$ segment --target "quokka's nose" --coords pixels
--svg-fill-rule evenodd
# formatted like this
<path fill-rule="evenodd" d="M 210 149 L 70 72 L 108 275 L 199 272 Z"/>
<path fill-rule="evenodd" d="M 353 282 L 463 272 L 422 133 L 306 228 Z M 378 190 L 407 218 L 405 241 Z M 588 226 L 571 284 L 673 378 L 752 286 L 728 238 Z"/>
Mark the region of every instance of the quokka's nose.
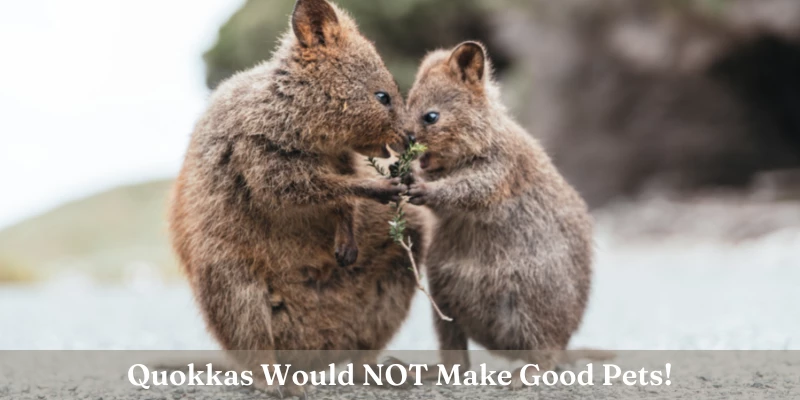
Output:
<path fill-rule="evenodd" d="M 407 131 L 405 132 L 407 140 L 409 143 L 408 144 L 412 145 L 416 143 L 416 137 L 413 131 Z"/>
<path fill-rule="evenodd" d="M 406 151 L 410 144 L 410 140 L 408 136 L 407 131 L 403 132 L 404 133 L 397 132 L 397 138 L 401 139 L 391 144 L 390 147 L 391 149 L 400 154 Z"/>

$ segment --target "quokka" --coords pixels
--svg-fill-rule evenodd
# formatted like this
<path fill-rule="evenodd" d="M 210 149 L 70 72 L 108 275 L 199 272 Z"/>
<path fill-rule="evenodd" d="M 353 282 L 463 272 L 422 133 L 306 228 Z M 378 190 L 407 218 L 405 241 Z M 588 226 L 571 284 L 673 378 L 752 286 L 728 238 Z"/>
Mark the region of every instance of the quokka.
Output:
<path fill-rule="evenodd" d="M 451 51 L 437 51 L 428 55 L 422 64 L 408 99 L 408 109 L 416 139 L 429 149 L 420 159 L 417 180 L 409 189 L 410 203 L 429 207 L 438 219 L 426 261 L 431 294 L 444 313 L 456 321 L 450 322 L 437 319 L 435 323 L 444 364 L 470 365 L 467 351 L 469 338 L 490 350 L 503 350 L 505 355 L 550 368 L 581 323 L 590 290 L 592 271 L 592 223 L 584 201 L 560 175 L 539 143 L 514 122 L 499 99 L 499 89 L 491 77 L 491 65 L 482 44 L 467 41 Z"/>
<path fill-rule="evenodd" d="M 186 271 L 208 329 L 241 369 L 260 371 L 260 364 L 291 363 L 298 369 L 312 369 L 349 358 L 372 364 L 406 318 L 416 286 L 407 255 L 388 237 L 388 224 L 394 209 L 382 204 L 398 200 L 403 189 L 366 168 L 364 156 L 388 156 L 386 145 L 400 145 L 407 139 L 402 129 L 404 105 L 395 82 L 371 42 L 361 35 L 350 16 L 326 0 L 298 0 L 291 19 L 292 29 L 283 38 L 272 59 L 225 81 L 212 95 L 209 108 L 196 127 L 174 191 L 170 217 L 173 245 Z M 408 209 L 408 234 L 417 244 L 425 243 L 421 221 Z M 284 350 L 328 350 L 313 360 L 281 359 Z M 416 247 L 415 257 L 421 261 L 423 246 Z M 302 388 L 288 388 L 292 395 Z"/>

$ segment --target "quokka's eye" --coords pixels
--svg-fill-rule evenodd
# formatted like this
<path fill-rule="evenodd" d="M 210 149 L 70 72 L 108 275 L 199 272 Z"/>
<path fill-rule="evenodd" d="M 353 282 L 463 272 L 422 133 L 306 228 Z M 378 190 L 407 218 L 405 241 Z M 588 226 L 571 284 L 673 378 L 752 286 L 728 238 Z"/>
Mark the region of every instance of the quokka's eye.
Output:
<path fill-rule="evenodd" d="M 435 124 L 439 121 L 440 115 L 438 112 L 428 112 L 423 116 L 423 120 L 427 125 L 431 125 Z"/>
<path fill-rule="evenodd" d="M 375 95 L 379 102 L 385 106 L 390 106 L 391 104 L 391 96 L 385 92 L 376 92 Z"/>

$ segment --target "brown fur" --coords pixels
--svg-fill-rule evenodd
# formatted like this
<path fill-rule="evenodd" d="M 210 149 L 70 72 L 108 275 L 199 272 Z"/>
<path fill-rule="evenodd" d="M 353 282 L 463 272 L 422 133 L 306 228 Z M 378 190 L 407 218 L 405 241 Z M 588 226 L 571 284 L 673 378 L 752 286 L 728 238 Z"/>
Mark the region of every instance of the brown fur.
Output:
<path fill-rule="evenodd" d="M 444 313 L 454 318 L 455 322 L 435 321 L 444 363 L 468 364 L 467 343 L 470 338 L 490 350 L 514 350 L 514 355 L 529 362 L 552 364 L 554 352 L 564 350 L 581 323 L 590 289 L 592 253 L 592 224 L 585 203 L 560 175 L 540 145 L 511 119 L 499 100 L 498 89 L 491 79 L 491 67 L 482 45 L 467 41 L 452 52 L 440 51 L 431 54 L 424 60 L 409 98 L 408 107 L 417 139 L 430 148 L 423 158 L 421 176 L 424 180 L 411 186 L 411 203 L 430 207 L 439 220 L 427 257 L 428 277 L 433 297 Z M 440 112 L 440 118 L 436 124 L 425 124 L 423 116 L 432 111 Z"/>
<path fill-rule="evenodd" d="M 265 353 L 232 353 L 242 368 L 260 370 L 257 364 L 284 361 L 272 350 L 365 350 L 365 360 L 370 362 L 387 344 L 406 317 L 416 285 L 404 252 L 388 238 L 388 223 L 394 210 L 369 199 L 388 202 L 403 190 L 357 166 L 365 164 L 363 154 L 382 155 L 388 143 L 399 142 L 403 105 L 395 83 L 371 43 L 361 36 L 350 17 L 324 0 L 298 0 L 292 20 L 293 32 L 286 35 L 272 59 L 223 83 L 213 95 L 208 110 L 197 125 L 175 189 L 170 219 L 174 244 L 210 331 L 225 350 L 259 350 Z M 353 267 L 341 268 L 334 256 L 334 247 L 351 250 L 357 240 L 361 250 Z M 413 210 L 409 210 L 409 232 L 415 243 L 424 243 Z M 388 107 L 375 98 L 378 90 L 390 94 L 394 102 Z"/>

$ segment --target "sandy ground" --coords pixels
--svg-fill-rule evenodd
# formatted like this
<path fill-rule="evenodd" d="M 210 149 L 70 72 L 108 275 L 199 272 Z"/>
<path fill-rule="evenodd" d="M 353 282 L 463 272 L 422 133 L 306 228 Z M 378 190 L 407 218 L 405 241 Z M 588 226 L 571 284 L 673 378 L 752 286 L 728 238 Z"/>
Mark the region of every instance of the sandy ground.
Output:
<path fill-rule="evenodd" d="M 573 339 L 572 346 L 622 350 L 800 350 L 800 319 L 796 310 L 800 300 L 800 231 L 780 226 L 740 240 L 714 236 L 702 223 L 696 234 L 660 236 L 628 232 L 623 234 L 615 225 L 601 222 L 598 231 L 596 272 L 591 302 L 581 330 Z M 0 287 L 0 350 L 86 349 L 103 350 L 212 350 L 218 348 L 208 336 L 187 289 L 183 286 L 166 285 L 146 280 L 123 287 L 100 287 L 80 279 L 70 279 L 34 287 Z M 800 398 L 800 352 L 744 353 L 706 352 L 656 352 L 634 353 L 622 352 L 614 362 L 634 369 L 659 368 L 672 361 L 675 385 L 660 388 L 638 386 L 534 388 L 512 393 L 493 388 L 422 388 L 408 392 L 339 388 L 318 389 L 313 398 L 473 398 L 490 397 L 527 398 L 741 398 Z M 134 389 L 122 378 L 127 367 L 107 368 L 108 376 L 82 380 L 54 379 L 24 384 L 25 379 L 11 377 L 21 372 L 5 367 L 6 385 L 0 379 L 0 398 L 19 399 L 65 398 L 106 399 L 210 399 L 214 398 L 253 399 L 264 396 L 245 389 L 161 389 L 147 392 Z M 431 311 L 423 295 L 416 296 L 411 317 L 389 347 L 394 350 L 436 350 Z"/>

